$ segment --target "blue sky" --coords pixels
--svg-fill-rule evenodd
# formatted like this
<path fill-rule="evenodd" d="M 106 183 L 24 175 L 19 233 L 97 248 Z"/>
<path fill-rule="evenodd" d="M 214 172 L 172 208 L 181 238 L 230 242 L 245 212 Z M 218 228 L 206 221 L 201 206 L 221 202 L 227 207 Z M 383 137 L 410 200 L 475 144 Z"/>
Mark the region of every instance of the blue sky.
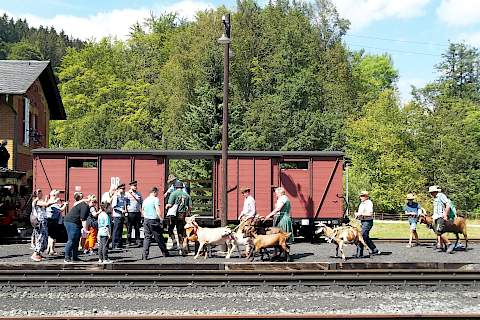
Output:
<path fill-rule="evenodd" d="M 421 86 L 437 77 L 433 66 L 440 61 L 442 52 L 447 48 L 449 41 L 458 42 L 462 41 L 480 48 L 480 0 L 333 0 L 341 15 L 352 22 L 351 28 L 345 39 L 348 46 L 355 51 L 362 48 L 371 53 L 388 53 L 392 56 L 394 63 L 400 74 L 398 86 L 403 100 L 408 100 L 410 85 Z M 26 18 L 32 26 L 52 25 L 58 29 L 63 29 L 68 34 L 85 39 L 99 38 L 103 36 L 112 35 L 122 38 L 126 37 L 131 24 L 148 16 L 150 12 L 158 13 L 168 11 L 174 11 L 187 18 L 192 19 L 196 11 L 215 7 L 222 4 L 234 9 L 236 0 L 184 0 L 180 1 L 162 0 L 104 0 L 100 1 L 90 0 L 77 1 L 49 0 L 0 0 L 0 13 L 5 12 L 10 16 Z"/>

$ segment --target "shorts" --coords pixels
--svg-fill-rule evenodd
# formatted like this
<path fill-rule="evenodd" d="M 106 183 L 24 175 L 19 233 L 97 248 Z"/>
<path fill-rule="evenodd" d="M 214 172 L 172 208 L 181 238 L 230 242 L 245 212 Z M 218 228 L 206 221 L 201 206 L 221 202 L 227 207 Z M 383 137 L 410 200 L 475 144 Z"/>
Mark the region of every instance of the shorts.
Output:
<path fill-rule="evenodd" d="M 414 217 L 410 217 L 409 219 L 408 217 L 408 222 L 410 226 L 410 230 L 413 231 L 415 231 L 417 226 L 417 219 Z"/>

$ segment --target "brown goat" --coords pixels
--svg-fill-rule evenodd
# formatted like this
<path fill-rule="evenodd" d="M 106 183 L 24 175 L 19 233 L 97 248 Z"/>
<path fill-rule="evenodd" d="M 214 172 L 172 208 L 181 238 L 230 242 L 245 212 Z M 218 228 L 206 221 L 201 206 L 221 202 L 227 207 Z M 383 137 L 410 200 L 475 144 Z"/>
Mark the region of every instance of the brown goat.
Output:
<path fill-rule="evenodd" d="M 282 231 L 276 234 L 260 235 L 256 235 L 253 240 L 254 250 L 250 250 L 248 258 L 252 261 L 254 260 L 254 253 L 261 253 L 261 258 L 263 261 L 264 250 L 268 248 L 274 248 L 279 249 L 285 253 L 286 259 L 288 261 L 290 260 L 289 255 L 289 247 L 286 241 L 290 238 L 290 234 Z"/>
<path fill-rule="evenodd" d="M 445 226 L 440 235 L 442 239 L 445 244 L 449 242 L 447 237 L 443 234 L 449 232 L 455 234 L 456 240 L 455 244 L 452 249 L 456 247 L 460 239 L 459 234 L 463 235 L 465 242 L 465 251 L 468 245 L 467 226 L 465 217 L 458 216 L 454 218 L 453 222 L 449 220 L 445 220 Z M 427 227 L 433 230 L 433 217 L 425 214 L 419 215 L 419 223 L 427 225 Z M 435 230 L 433 231 L 438 234 Z"/>
<path fill-rule="evenodd" d="M 329 227 L 324 224 L 320 223 L 317 227 L 315 234 L 324 234 L 330 241 L 336 243 L 336 257 L 338 257 L 338 251 L 340 250 L 342 256 L 342 260 L 346 261 L 346 258 L 342 247 L 346 244 L 352 244 L 356 245 L 356 257 L 360 257 L 360 245 L 367 249 L 370 255 L 370 249 L 366 244 L 361 234 L 356 227 L 350 226 L 349 225 L 337 227 L 333 229 Z"/>

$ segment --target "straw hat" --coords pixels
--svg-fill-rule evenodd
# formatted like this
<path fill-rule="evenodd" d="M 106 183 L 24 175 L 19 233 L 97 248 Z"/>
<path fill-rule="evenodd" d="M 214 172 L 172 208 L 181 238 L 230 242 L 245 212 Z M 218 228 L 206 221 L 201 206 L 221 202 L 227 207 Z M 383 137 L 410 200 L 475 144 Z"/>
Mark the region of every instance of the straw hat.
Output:
<path fill-rule="evenodd" d="M 415 200 L 415 195 L 412 193 L 410 193 L 406 195 L 406 199 L 409 200 Z"/>
<path fill-rule="evenodd" d="M 177 179 L 175 175 L 171 174 L 168 176 L 167 183 L 169 184 L 173 182 Z"/>
<path fill-rule="evenodd" d="M 440 186 L 432 185 L 434 186 L 430 186 L 428 190 L 429 193 L 436 192 L 441 192 L 441 188 L 438 187 Z"/>
<path fill-rule="evenodd" d="M 251 190 L 250 187 L 246 186 L 244 186 L 240 188 L 240 191 L 242 194 L 248 191 L 249 192 Z"/>
<path fill-rule="evenodd" d="M 367 191 L 361 191 L 359 195 L 361 196 L 365 196 L 369 197 L 369 192 Z"/>

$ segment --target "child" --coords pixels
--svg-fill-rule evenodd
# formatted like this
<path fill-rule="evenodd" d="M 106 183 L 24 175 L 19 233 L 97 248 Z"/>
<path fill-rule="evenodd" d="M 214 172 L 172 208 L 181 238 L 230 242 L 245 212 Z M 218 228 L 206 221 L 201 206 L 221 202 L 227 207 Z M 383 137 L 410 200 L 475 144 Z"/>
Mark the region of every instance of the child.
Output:
<path fill-rule="evenodd" d="M 84 254 L 92 254 L 97 240 L 98 223 L 97 220 L 98 213 L 95 209 L 95 207 L 91 207 L 90 210 L 90 214 L 87 220 L 87 227 L 88 233 L 85 240 L 84 247 Z M 92 198 L 96 206 L 97 202 L 95 196 L 90 197 Z"/>
<path fill-rule="evenodd" d="M 98 263 L 109 263 L 113 262 L 108 258 L 108 242 L 111 237 L 110 232 L 110 227 L 111 223 L 109 215 L 106 212 L 106 208 L 108 204 L 102 202 L 100 205 L 100 209 L 98 213 L 98 240 L 99 244 L 98 247 L 99 259 Z"/>
<path fill-rule="evenodd" d="M 416 229 L 417 221 L 421 208 L 420 204 L 414 202 L 415 198 L 414 194 L 410 193 L 406 196 L 407 202 L 405 206 L 404 207 L 405 214 L 408 218 L 408 220 L 410 227 L 410 235 L 409 242 L 407 246 L 409 248 L 413 246 L 412 243 L 413 238 L 415 238 L 415 242 L 417 246 L 421 243 L 419 243 L 418 235 Z"/>

